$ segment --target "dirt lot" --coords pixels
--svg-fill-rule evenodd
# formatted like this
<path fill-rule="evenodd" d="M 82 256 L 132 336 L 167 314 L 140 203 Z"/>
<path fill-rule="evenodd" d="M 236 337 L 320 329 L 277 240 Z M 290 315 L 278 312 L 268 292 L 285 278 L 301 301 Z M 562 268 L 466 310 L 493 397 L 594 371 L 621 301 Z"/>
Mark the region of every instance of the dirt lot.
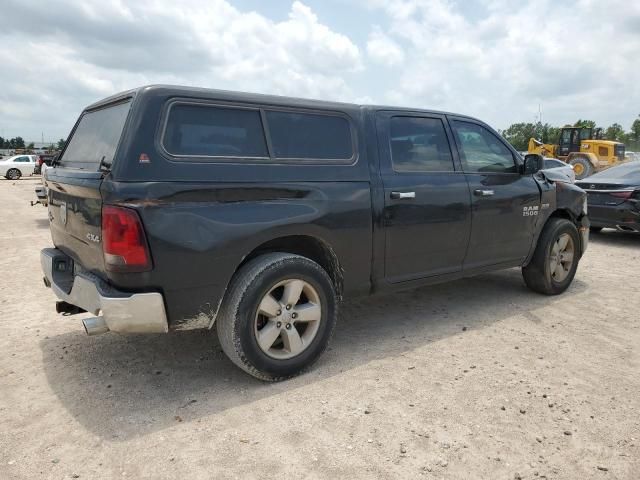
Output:
<path fill-rule="evenodd" d="M 54 312 L 54 295 L 42 285 L 38 250 L 50 244 L 46 208 L 29 206 L 36 180 L 0 181 L 0 328 L 0 479 L 141 478 L 331 478 L 640 479 L 640 237 L 609 231 L 594 237 L 571 289 L 561 297 L 547 298 L 527 291 L 517 269 L 440 286 L 345 304 L 331 349 L 310 373 L 288 382 L 273 385 L 260 383 L 235 368 L 223 355 L 214 336 L 207 332 L 125 337 L 112 334 L 87 338 L 78 317 L 61 317 Z"/>

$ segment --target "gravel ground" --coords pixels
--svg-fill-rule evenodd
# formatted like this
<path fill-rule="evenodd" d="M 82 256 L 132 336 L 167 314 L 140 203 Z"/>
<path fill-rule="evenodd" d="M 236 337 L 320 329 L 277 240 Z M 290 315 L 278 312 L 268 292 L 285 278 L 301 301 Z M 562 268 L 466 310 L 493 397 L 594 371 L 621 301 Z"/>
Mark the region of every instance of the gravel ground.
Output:
<path fill-rule="evenodd" d="M 527 290 L 517 269 L 409 292 L 344 304 L 331 348 L 311 372 L 288 382 L 266 385 L 242 373 L 225 358 L 214 335 L 208 332 L 139 336 L 85 336 L 78 316 L 67 318 L 55 314 L 53 294 L 42 285 L 38 250 L 51 244 L 45 207 L 29 205 L 37 179 L 1 180 L 0 185 L 0 328 L 0 479 L 132 478 L 139 479 L 279 478 L 636 479 L 640 477 L 640 378 L 639 279 L 640 236 L 607 231 L 593 237 L 571 289 L 560 297 L 542 297 Z"/>

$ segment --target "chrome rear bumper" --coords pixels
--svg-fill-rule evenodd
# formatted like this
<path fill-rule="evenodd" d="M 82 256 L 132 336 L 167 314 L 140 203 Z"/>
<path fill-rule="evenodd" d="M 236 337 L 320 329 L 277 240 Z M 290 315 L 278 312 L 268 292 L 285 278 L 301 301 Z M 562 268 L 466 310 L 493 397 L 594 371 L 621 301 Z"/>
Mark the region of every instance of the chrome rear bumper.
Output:
<path fill-rule="evenodd" d="M 59 249 L 50 248 L 41 250 L 41 264 L 46 283 L 60 300 L 79 307 L 93 314 L 96 318 L 83 321 L 88 335 L 112 331 L 120 333 L 167 333 L 168 323 L 162 294 L 155 292 L 133 294 L 116 290 L 94 275 L 85 272 L 74 274 L 73 261 Z"/>

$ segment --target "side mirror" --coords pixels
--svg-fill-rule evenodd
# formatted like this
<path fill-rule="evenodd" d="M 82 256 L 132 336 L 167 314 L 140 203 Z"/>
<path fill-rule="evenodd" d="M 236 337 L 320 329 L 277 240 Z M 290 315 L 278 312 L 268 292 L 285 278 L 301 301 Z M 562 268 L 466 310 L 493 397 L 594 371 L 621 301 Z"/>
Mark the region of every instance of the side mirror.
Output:
<path fill-rule="evenodd" d="M 527 154 L 524 158 L 524 164 L 523 173 L 526 175 L 534 174 L 543 169 L 544 167 L 544 159 L 541 155 L 537 154 Z"/>

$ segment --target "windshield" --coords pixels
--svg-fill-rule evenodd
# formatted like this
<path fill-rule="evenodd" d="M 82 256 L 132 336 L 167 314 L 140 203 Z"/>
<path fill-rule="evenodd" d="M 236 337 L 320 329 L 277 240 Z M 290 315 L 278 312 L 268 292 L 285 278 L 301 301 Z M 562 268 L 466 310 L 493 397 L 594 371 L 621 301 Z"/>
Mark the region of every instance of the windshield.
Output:
<path fill-rule="evenodd" d="M 101 161 L 109 166 L 112 162 L 124 127 L 130 105 L 130 100 L 122 103 L 83 114 L 77 127 L 73 133 L 59 163 L 63 167 L 97 171 Z"/>

